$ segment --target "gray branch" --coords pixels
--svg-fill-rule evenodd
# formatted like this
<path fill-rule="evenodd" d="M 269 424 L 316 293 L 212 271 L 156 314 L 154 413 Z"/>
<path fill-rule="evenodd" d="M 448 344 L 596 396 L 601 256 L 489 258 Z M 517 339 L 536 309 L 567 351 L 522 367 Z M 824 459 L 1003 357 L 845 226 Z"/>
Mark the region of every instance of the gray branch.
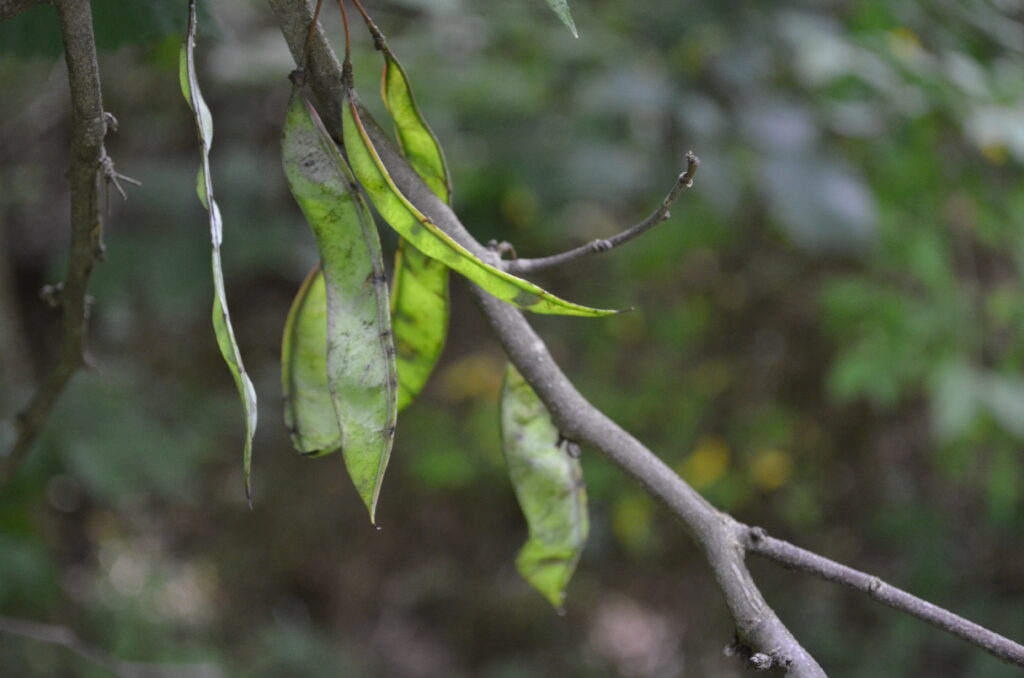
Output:
<path fill-rule="evenodd" d="M 641 222 L 608 239 L 599 239 L 562 253 L 545 257 L 529 259 L 515 259 L 502 262 L 505 270 L 514 274 L 521 274 L 568 263 L 592 254 L 609 251 L 638 237 L 670 217 L 670 209 L 684 189 L 692 187 L 695 175 L 700 163 L 696 155 L 691 151 L 686 153 L 687 167 L 684 173 L 680 174 L 671 189 L 657 209 Z"/>
<path fill-rule="evenodd" d="M 799 570 L 864 593 L 882 604 L 915 617 L 964 640 L 979 646 L 1005 662 L 1024 666 L 1024 647 L 1014 641 L 884 582 L 879 578 L 857 570 L 778 539 L 770 537 L 761 528 L 749 528 L 747 550 L 790 569 Z"/>
<path fill-rule="evenodd" d="M 206 663 L 177 665 L 158 664 L 126 661 L 119 659 L 84 641 L 70 628 L 9 617 L 0 615 L 0 633 L 6 634 L 61 647 L 87 661 L 100 667 L 121 678 L 223 678 L 224 674 L 216 665 Z"/>
<path fill-rule="evenodd" d="M 114 172 L 103 143 L 107 131 L 108 117 L 103 108 L 90 4 L 87 0 L 62 0 L 57 6 L 64 44 L 72 106 L 72 134 L 70 167 L 68 173 L 71 201 L 70 217 L 71 231 L 67 276 L 63 284 L 45 289 L 47 299 L 62 309 L 62 331 L 58 361 L 40 383 L 28 406 L 16 416 L 17 436 L 12 448 L 0 463 L 0 488 L 7 483 L 27 456 L 34 442 L 67 384 L 76 371 L 85 364 L 84 347 L 88 315 L 88 286 L 94 264 L 102 258 L 102 225 L 99 196 L 101 181 Z M 25 4 L 2 0 L 6 5 Z"/>

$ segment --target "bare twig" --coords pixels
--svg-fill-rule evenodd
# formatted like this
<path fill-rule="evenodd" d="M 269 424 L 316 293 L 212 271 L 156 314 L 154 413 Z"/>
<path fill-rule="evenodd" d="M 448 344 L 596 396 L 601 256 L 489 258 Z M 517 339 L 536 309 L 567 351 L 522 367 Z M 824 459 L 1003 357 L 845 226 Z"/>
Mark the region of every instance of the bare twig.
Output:
<path fill-rule="evenodd" d="M 102 258 L 102 225 L 99 196 L 101 179 L 106 178 L 104 160 L 108 160 L 103 143 L 109 121 L 103 108 L 89 0 L 65 0 L 57 5 L 64 44 L 72 106 L 72 137 L 70 167 L 68 173 L 71 201 L 71 232 L 67 278 L 60 287 L 57 300 L 62 310 L 62 331 L 59 357 L 56 364 L 39 385 L 29 404 L 17 417 L 17 437 L 12 448 L 0 464 L 0 487 L 6 484 L 26 457 L 55 404 L 72 376 L 84 363 L 84 345 L 88 316 L 87 290 L 94 263 Z"/>
<path fill-rule="evenodd" d="M 1024 646 L 957 615 L 884 582 L 879 578 L 841 564 L 781 540 L 769 536 L 760 528 L 749 528 L 747 550 L 791 569 L 799 570 L 864 593 L 883 604 L 922 620 L 936 627 L 982 648 L 1003 661 L 1024 666 Z"/>
<path fill-rule="evenodd" d="M 19 619 L 0 615 L 0 633 L 6 634 L 62 647 L 74 654 L 122 678 L 222 678 L 223 672 L 214 664 L 206 663 L 179 665 L 163 665 L 151 663 L 132 662 L 121 660 L 80 639 L 74 631 L 66 627 Z"/>
<path fill-rule="evenodd" d="M 0 21 L 7 20 L 36 5 L 41 4 L 49 0 L 0 0 Z"/>
<path fill-rule="evenodd" d="M 751 547 L 750 528 L 716 509 L 648 449 L 592 405 L 576 389 L 555 362 L 544 343 L 519 310 L 472 285 L 473 294 L 510 359 L 545 404 L 563 436 L 599 450 L 668 507 L 680 520 L 704 553 L 736 626 L 737 640 L 751 668 L 777 671 L 795 678 L 821 678 L 826 673 L 794 637 L 762 597 L 746 565 L 745 556 Z M 499 257 L 472 237 L 451 210 L 423 182 L 385 135 L 366 125 L 394 182 L 417 208 L 474 255 L 497 265 Z M 340 139 L 341 66 L 321 33 L 314 37 L 309 81 L 331 133 Z M 300 60 L 312 10 L 307 3 L 291 0 L 270 0 L 270 4 L 295 58 Z M 970 633 L 960 636 L 981 647 L 987 647 L 984 640 Z"/>
<path fill-rule="evenodd" d="M 670 218 L 670 209 L 684 189 L 691 187 L 700 162 L 694 152 L 690 151 L 686 153 L 687 165 L 686 171 L 679 176 L 659 207 L 641 222 L 609 239 L 599 239 L 560 254 L 530 259 L 515 259 L 503 262 L 504 269 L 510 273 L 521 274 L 565 264 L 595 253 L 609 251 L 638 237 L 655 226 Z"/>

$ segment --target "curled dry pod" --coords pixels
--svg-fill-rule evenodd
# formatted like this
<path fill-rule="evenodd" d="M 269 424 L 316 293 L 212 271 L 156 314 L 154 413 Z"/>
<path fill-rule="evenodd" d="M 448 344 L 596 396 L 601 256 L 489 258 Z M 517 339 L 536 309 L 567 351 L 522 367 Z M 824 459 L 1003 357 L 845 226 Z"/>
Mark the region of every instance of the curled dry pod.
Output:
<path fill-rule="evenodd" d="M 316 238 L 324 275 L 327 315 L 326 356 L 328 388 L 341 433 L 341 447 L 348 472 L 374 520 L 375 509 L 393 441 L 397 411 L 397 381 L 388 304 L 388 296 L 378 236 L 370 212 L 360 196 L 349 168 L 314 111 L 297 91 L 293 94 L 285 119 L 282 149 L 284 170 L 292 192 Z"/>
<path fill-rule="evenodd" d="M 212 246 L 211 258 L 214 293 L 212 320 L 215 334 L 220 351 L 235 381 L 241 400 L 245 416 L 245 436 L 243 465 L 246 494 L 251 507 L 251 456 L 253 439 L 257 424 L 257 405 L 254 387 L 245 369 L 233 331 L 227 304 L 220 250 L 223 236 L 223 227 L 220 212 L 213 195 L 209 157 L 213 133 L 212 115 L 202 96 L 195 71 L 194 50 L 196 31 L 196 0 L 190 0 L 187 33 L 179 55 L 179 75 L 182 92 L 194 115 L 200 147 L 201 162 L 197 179 L 197 192 L 201 202 L 208 212 Z"/>
<path fill-rule="evenodd" d="M 318 264 L 309 274 L 297 293 L 287 317 L 282 344 L 282 385 L 284 397 L 286 425 L 295 448 L 304 455 L 319 456 L 335 451 L 341 447 L 341 434 L 327 380 L 327 338 L 328 332 L 326 286 L 321 269 Z"/>
<path fill-rule="evenodd" d="M 586 492 L 579 460 L 568 453 L 566 444 L 560 444 L 560 436 L 545 406 L 511 363 L 507 366 L 501 401 L 501 420 L 502 442 L 511 481 L 529 528 L 529 538 L 517 556 L 516 564 L 520 574 L 558 609 L 563 607 L 566 587 L 575 569 L 586 540 L 589 527 Z"/>
<path fill-rule="evenodd" d="M 392 317 L 399 385 L 398 406 L 399 412 L 415 399 L 423 388 L 439 358 L 445 342 L 449 317 L 448 268 L 438 260 L 430 258 L 400 238 L 395 257 L 391 302 Z M 451 200 L 451 182 L 441 146 L 423 116 L 415 100 L 406 73 L 381 37 L 381 45 L 385 59 L 381 88 L 382 99 L 391 114 L 400 148 L 410 164 L 439 199 L 449 204 Z"/>
<path fill-rule="evenodd" d="M 614 310 L 595 309 L 565 301 L 531 283 L 492 266 L 477 258 L 437 226 L 412 203 L 396 185 L 384 164 L 368 129 L 372 122 L 359 103 L 354 91 L 349 89 L 343 107 L 343 129 L 349 159 L 356 177 L 385 221 L 413 246 L 426 255 L 437 260 L 466 277 L 494 296 L 523 309 L 538 313 L 597 317 L 615 314 Z M 374 137 L 380 140 L 382 135 L 374 133 Z"/>

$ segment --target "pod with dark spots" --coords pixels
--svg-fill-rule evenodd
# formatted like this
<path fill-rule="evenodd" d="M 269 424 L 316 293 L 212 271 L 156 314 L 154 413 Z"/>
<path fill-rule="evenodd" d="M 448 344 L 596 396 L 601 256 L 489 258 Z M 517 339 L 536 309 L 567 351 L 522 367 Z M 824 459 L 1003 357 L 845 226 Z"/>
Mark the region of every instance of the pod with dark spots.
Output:
<path fill-rule="evenodd" d="M 296 90 L 291 99 L 285 121 L 282 148 L 284 170 L 292 192 L 314 234 L 320 256 L 325 292 L 326 318 L 326 386 L 335 412 L 346 467 L 373 520 L 384 474 L 390 455 L 397 412 L 396 370 L 391 336 L 387 289 L 378 235 L 369 209 L 354 186 L 355 181 L 351 171 L 313 109 Z"/>
<path fill-rule="evenodd" d="M 587 538 L 589 527 L 586 492 L 579 459 L 569 452 L 569 446 L 560 435 L 544 405 L 511 363 L 507 366 L 501 400 L 501 425 L 502 443 L 510 478 L 520 507 L 527 521 L 530 536 L 516 558 L 517 569 L 523 577 L 558 609 L 563 607 L 566 587 L 575 569 Z"/>
<path fill-rule="evenodd" d="M 228 308 L 220 251 L 223 238 L 223 226 L 220 211 L 214 198 L 209 157 L 213 134 L 212 116 L 199 88 L 195 67 L 194 50 L 197 24 L 195 0 L 189 2 L 189 16 L 186 36 L 179 54 L 179 76 L 182 92 L 194 116 L 200 148 L 200 166 L 197 178 L 197 193 L 200 201 L 208 211 L 212 248 L 211 262 L 214 293 L 212 322 L 217 343 L 223 358 L 233 377 L 243 406 L 245 426 L 245 438 L 243 456 L 243 470 L 245 491 L 251 507 L 252 500 L 251 483 L 251 463 L 252 445 L 257 423 L 257 403 L 255 389 L 246 371 L 235 337 Z"/>
<path fill-rule="evenodd" d="M 529 305 L 520 307 L 536 313 L 599 317 L 613 314 L 617 311 L 585 307 L 563 300 L 531 283 L 492 266 L 477 258 L 438 227 L 411 202 L 395 184 L 383 162 L 367 129 L 368 120 L 364 121 L 365 112 L 359 103 L 354 91 L 350 89 L 343 104 L 343 131 L 346 141 L 346 149 L 355 175 L 386 222 L 413 246 L 424 254 L 441 262 L 469 279 L 497 298 L 515 304 L 521 293 L 526 292 L 531 294 Z"/>

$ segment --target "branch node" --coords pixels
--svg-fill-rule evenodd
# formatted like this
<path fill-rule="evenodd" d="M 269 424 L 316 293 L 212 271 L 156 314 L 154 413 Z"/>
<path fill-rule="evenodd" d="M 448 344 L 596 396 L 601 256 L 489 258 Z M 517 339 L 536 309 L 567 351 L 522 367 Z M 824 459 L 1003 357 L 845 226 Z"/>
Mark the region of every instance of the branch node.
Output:
<path fill-rule="evenodd" d="M 512 260 L 517 259 L 517 254 L 513 245 L 507 241 L 498 241 L 492 238 L 487 244 L 488 249 L 498 254 L 499 257 L 503 257 L 505 254 L 509 254 Z"/>
<path fill-rule="evenodd" d="M 753 669 L 760 671 L 768 671 L 775 665 L 775 661 L 772 656 L 760 652 L 752 655 L 748 660 Z"/>
<path fill-rule="evenodd" d="M 40 290 L 39 295 L 40 299 L 46 303 L 50 308 L 59 308 L 61 305 L 61 297 L 64 287 L 64 282 L 56 282 L 58 283 L 44 285 Z"/>
<path fill-rule="evenodd" d="M 118 121 L 116 117 L 111 113 L 107 111 L 104 111 L 103 117 L 108 131 L 118 132 Z"/>
<path fill-rule="evenodd" d="M 761 542 L 768 537 L 768 533 L 765 528 L 757 526 L 752 526 L 748 532 L 749 537 L 752 543 L 757 543 Z"/>

